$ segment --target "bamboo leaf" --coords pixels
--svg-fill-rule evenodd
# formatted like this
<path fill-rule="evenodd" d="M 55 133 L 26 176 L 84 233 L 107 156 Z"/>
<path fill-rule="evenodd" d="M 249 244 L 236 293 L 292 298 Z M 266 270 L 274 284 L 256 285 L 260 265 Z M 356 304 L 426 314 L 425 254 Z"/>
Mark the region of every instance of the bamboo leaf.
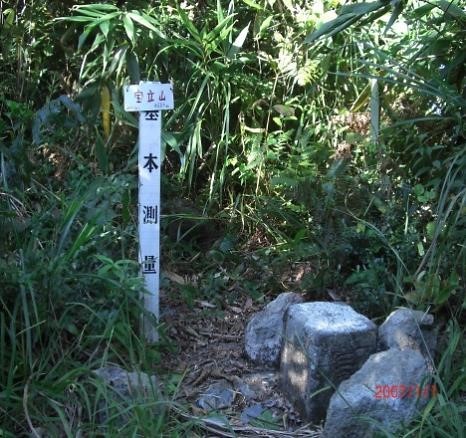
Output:
<path fill-rule="evenodd" d="M 361 18 L 358 15 L 351 18 L 346 22 L 329 32 L 327 36 L 329 37 L 335 35 L 340 32 L 344 30 L 352 25 Z"/>
<path fill-rule="evenodd" d="M 371 122 L 372 140 L 374 144 L 377 144 L 380 130 L 380 103 L 378 83 L 378 79 L 370 79 L 371 89 Z"/>
<path fill-rule="evenodd" d="M 243 28 L 231 46 L 228 52 L 227 57 L 231 59 L 237 54 L 242 47 L 246 39 L 249 29 L 250 25 L 250 21 L 245 28 Z"/>
<path fill-rule="evenodd" d="M 107 150 L 106 150 L 104 141 L 98 132 L 96 136 L 95 151 L 95 155 L 97 159 L 100 168 L 102 172 L 107 173 L 108 169 L 108 155 Z"/>
<path fill-rule="evenodd" d="M 92 28 L 88 27 L 86 27 L 79 37 L 78 42 L 78 50 L 80 50 L 82 48 L 86 41 L 92 30 Z"/>
<path fill-rule="evenodd" d="M 366 15 L 370 14 L 364 22 L 376 20 L 383 12 L 388 3 L 386 0 L 380 0 L 369 3 L 358 3 L 344 6 L 337 11 L 338 16 L 334 19 L 322 25 L 315 31 L 308 35 L 305 40 L 305 43 L 311 43 L 325 35 L 328 37 L 336 34 L 347 28 Z M 372 13 L 381 9 L 382 10 L 372 15 Z"/>
<path fill-rule="evenodd" d="M 305 43 L 311 43 L 315 41 L 321 37 L 325 35 L 347 23 L 357 15 L 354 14 L 346 14 L 337 17 L 334 19 L 322 25 L 315 31 L 308 35 L 305 40 Z"/>
<path fill-rule="evenodd" d="M 393 11 L 387 24 L 384 30 L 383 34 L 386 35 L 386 34 L 391 27 L 392 27 L 394 23 L 398 18 L 403 9 L 404 5 L 402 1 L 400 0 L 396 0 L 395 2 Z"/>
<path fill-rule="evenodd" d="M 97 18 L 101 16 L 102 14 L 101 12 L 97 12 L 93 10 L 89 10 L 82 8 L 80 8 L 79 11 L 80 14 L 86 15 L 90 17 Z"/>
<path fill-rule="evenodd" d="M 359 27 L 361 27 L 367 24 L 373 23 L 374 22 L 388 11 L 389 7 L 389 5 L 384 5 L 383 7 L 376 11 L 370 14 L 366 17 L 361 19 L 357 25 Z"/>
<path fill-rule="evenodd" d="M 124 63 L 126 59 L 126 55 L 128 48 L 128 46 L 124 46 L 117 49 L 117 50 L 112 58 L 112 60 L 110 66 L 107 71 L 107 75 L 112 75 L 115 71 L 117 72 L 117 76 L 120 76 Z"/>
<path fill-rule="evenodd" d="M 273 19 L 273 15 L 270 15 L 264 19 L 260 26 L 258 34 L 260 35 L 263 32 L 270 27 L 270 25 Z"/>
<path fill-rule="evenodd" d="M 226 16 L 222 21 L 217 24 L 213 30 L 206 34 L 204 38 L 204 42 L 211 43 L 209 42 L 215 41 L 219 36 L 223 40 L 232 31 L 233 25 L 232 16 Z"/>
<path fill-rule="evenodd" d="M 414 9 L 412 13 L 415 18 L 421 18 L 428 14 L 435 6 L 434 4 L 425 4 L 427 5 L 423 5 L 418 8 Z"/>
<path fill-rule="evenodd" d="M 136 56 L 133 51 L 128 51 L 126 55 L 127 68 L 129 76 L 130 76 L 130 82 L 133 84 L 138 84 L 140 80 L 140 70 L 138 60 Z"/>
<path fill-rule="evenodd" d="M 222 9 L 221 1 L 219 0 L 217 0 L 217 6 L 216 10 L 217 14 L 217 21 L 219 22 L 223 20 L 224 18 L 223 7 Z"/>
<path fill-rule="evenodd" d="M 133 21 L 127 16 L 129 15 L 124 15 L 123 18 L 123 23 L 125 30 L 126 33 L 130 41 L 133 45 L 136 43 L 135 34 L 135 29 Z"/>
<path fill-rule="evenodd" d="M 166 35 L 162 32 L 153 24 L 149 21 L 149 17 L 145 16 L 142 15 L 135 12 L 130 12 L 126 14 L 130 19 L 147 28 L 151 30 L 160 38 L 165 40 L 167 39 Z"/>
<path fill-rule="evenodd" d="M 367 105 L 370 93 L 370 86 L 369 84 L 364 87 L 364 88 L 358 96 L 352 105 L 350 109 L 350 112 L 356 112 L 360 111 L 363 107 Z"/>
<path fill-rule="evenodd" d="M 145 18 L 140 15 L 133 12 L 129 12 L 128 14 L 127 12 L 127 17 L 137 22 L 143 26 L 153 31 L 157 31 L 157 28 L 152 24 Z"/>
<path fill-rule="evenodd" d="M 365 15 L 387 5 L 389 1 L 383 1 L 379 0 L 374 2 L 366 3 L 358 3 L 346 5 L 340 8 L 337 12 L 338 15 L 355 14 L 361 15 Z"/>
<path fill-rule="evenodd" d="M 243 2 L 244 3 L 252 8 L 260 11 L 264 11 L 265 10 L 262 6 L 255 2 L 251 0 L 242 0 Z"/>
<path fill-rule="evenodd" d="M 178 14 L 183 24 L 191 35 L 197 42 L 202 43 L 202 38 L 199 32 L 186 14 L 179 6 L 178 8 Z"/>
<path fill-rule="evenodd" d="M 77 11 L 84 10 L 91 11 L 89 12 L 96 11 L 118 11 L 120 10 L 115 6 L 107 4 L 97 3 L 93 3 L 95 4 L 87 5 L 78 5 L 73 7 L 72 9 Z"/>
<path fill-rule="evenodd" d="M 110 27 L 110 21 L 105 21 L 101 23 L 100 23 L 99 27 L 104 36 L 107 38 L 109 33 Z"/>
<path fill-rule="evenodd" d="M 444 0 L 440 0 L 438 3 L 438 7 L 444 11 L 446 15 L 447 14 L 461 22 L 462 22 L 466 21 L 466 13 L 459 7 L 450 0 L 451 1 Z"/>
<path fill-rule="evenodd" d="M 58 21 L 62 21 L 79 22 L 84 23 L 89 22 L 93 22 L 95 18 L 83 16 L 72 16 L 70 17 L 60 18 L 56 20 Z"/>

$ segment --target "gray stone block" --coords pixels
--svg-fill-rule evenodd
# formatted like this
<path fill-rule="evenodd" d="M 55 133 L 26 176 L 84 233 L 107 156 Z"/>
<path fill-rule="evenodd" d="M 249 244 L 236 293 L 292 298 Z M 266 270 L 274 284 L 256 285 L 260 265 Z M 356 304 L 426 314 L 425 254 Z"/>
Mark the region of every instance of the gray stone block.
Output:
<path fill-rule="evenodd" d="M 248 323 L 245 332 L 245 347 L 246 355 L 253 361 L 257 363 L 272 366 L 277 366 L 279 362 L 281 349 L 283 342 L 283 335 L 284 325 L 283 320 L 285 312 L 290 305 L 302 302 L 302 297 L 295 293 L 290 292 L 280 294 L 276 299 L 272 301 L 260 312 L 254 315 Z"/>
<path fill-rule="evenodd" d="M 153 396 L 158 394 L 158 386 L 157 377 L 154 375 L 150 376 L 143 372 L 129 372 L 117 366 L 105 366 L 93 371 L 93 373 L 105 382 L 112 390 L 123 398 L 132 398 Z"/>
<path fill-rule="evenodd" d="M 404 349 L 408 348 L 418 350 L 428 358 L 432 358 L 435 352 L 437 340 L 437 334 L 433 326 L 434 320 L 433 315 L 421 311 L 417 311 L 406 308 L 400 308 L 391 313 L 379 328 L 378 333 L 378 350 L 385 350 L 392 348 Z"/>
<path fill-rule="evenodd" d="M 130 413 L 135 406 L 148 406 L 147 411 L 155 415 L 161 412 L 160 405 L 156 403 L 161 399 L 161 395 L 158 384 L 158 378 L 154 375 L 149 375 L 143 372 L 127 371 L 117 366 L 109 365 L 93 370 L 93 374 L 104 384 L 99 392 L 101 397 L 98 403 L 97 421 L 101 424 L 111 423 L 118 427 L 123 426 L 129 419 L 131 415 Z"/>
<path fill-rule="evenodd" d="M 305 419 L 316 423 L 324 418 L 330 397 L 340 382 L 348 378 L 359 369 L 376 348 L 376 325 L 366 317 L 353 310 L 350 306 L 341 303 L 314 302 L 292 305 L 288 309 L 285 319 L 285 338 L 281 358 L 281 384 L 283 392 Z"/>
<path fill-rule="evenodd" d="M 327 414 L 324 430 L 324 437 L 329 438 L 341 437 L 362 438 L 371 438 L 380 427 L 393 433 L 404 423 L 409 422 L 426 403 L 431 394 L 426 394 L 424 390 L 430 388 L 429 382 L 424 379 L 428 372 L 428 368 L 424 357 L 417 351 L 408 349 L 404 350 L 390 349 L 390 350 L 374 354 L 367 361 L 353 376 L 341 383 L 337 391 L 331 398 Z M 420 397 L 418 397 L 418 388 L 421 388 Z"/>

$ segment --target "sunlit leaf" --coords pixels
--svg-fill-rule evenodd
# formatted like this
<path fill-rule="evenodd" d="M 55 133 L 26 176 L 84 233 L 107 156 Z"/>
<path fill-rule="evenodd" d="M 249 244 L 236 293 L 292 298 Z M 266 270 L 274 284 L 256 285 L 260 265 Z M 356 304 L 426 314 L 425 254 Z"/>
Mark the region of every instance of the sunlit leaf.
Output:
<path fill-rule="evenodd" d="M 163 39 L 167 39 L 166 35 L 162 32 L 149 21 L 145 16 L 138 14 L 134 12 L 130 12 L 126 14 L 130 19 L 151 30 L 154 31 L 159 38 Z"/>
<path fill-rule="evenodd" d="M 349 23 L 356 15 L 354 14 L 348 14 L 339 16 L 332 20 L 328 22 L 321 25 L 318 29 L 307 36 L 304 43 L 311 43 L 315 41 L 321 37 L 328 34 L 335 29 L 342 25 Z"/>
<path fill-rule="evenodd" d="M 371 124 L 372 140 L 374 144 L 377 144 L 378 142 L 380 127 L 380 107 L 379 88 L 377 79 L 371 79 Z"/>
<path fill-rule="evenodd" d="M 228 52 L 227 57 L 231 59 L 237 54 L 242 47 L 246 39 L 249 29 L 250 23 L 248 23 L 246 27 L 243 28 L 231 46 Z"/>
<path fill-rule="evenodd" d="M 104 36 L 107 38 L 109 33 L 110 27 L 110 21 L 105 21 L 101 23 L 100 22 L 99 27 Z"/>
<path fill-rule="evenodd" d="M 259 10 L 264 10 L 264 8 L 262 6 L 255 2 L 251 0 L 242 0 L 244 3 L 254 9 Z"/>
<path fill-rule="evenodd" d="M 79 11 L 80 14 L 86 15 L 90 17 L 97 18 L 102 16 L 102 12 L 97 12 L 94 10 L 89 10 L 85 8 L 80 8 Z M 77 10 L 79 9 L 74 9 Z"/>
<path fill-rule="evenodd" d="M 334 19 L 322 25 L 315 31 L 308 35 L 305 40 L 306 43 L 312 43 L 324 35 L 328 37 L 338 33 L 344 30 L 364 17 L 369 14 L 369 15 L 366 21 L 374 20 L 383 13 L 389 2 L 385 0 L 379 1 L 367 3 L 359 3 L 347 5 L 344 6 L 337 11 L 338 16 Z M 383 10 L 374 14 L 372 13 L 380 9 Z"/>
<path fill-rule="evenodd" d="M 231 16 L 226 16 L 222 21 L 217 24 L 213 30 L 207 33 L 203 39 L 204 43 L 209 43 L 214 41 L 218 38 L 225 40 L 230 33 L 233 27 L 233 21 Z"/>
<path fill-rule="evenodd" d="M 91 17 L 83 16 L 74 16 L 70 17 L 67 17 L 61 20 L 64 20 L 72 22 L 76 22 L 87 23 L 92 22 L 95 20 Z"/>
<path fill-rule="evenodd" d="M 123 18 L 123 23 L 125 30 L 126 33 L 130 41 L 133 45 L 136 43 L 135 34 L 135 30 L 133 21 L 129 17 L 128 15 L 124 15 Z"/>
<path fill-rule="evenodd" d="M 353 14 L 364 15 L 374 11 L 382 7 L 387 5 L 390 1 L 379 1 L 372 2 L 366 3 L 358 3 L 350 4 L 343 6 L 337 10 L 337 15 Z"/>
<path fill-rule="evenodd" d="M 5 24 L 4 22 L 5 27 L 8 27 L 13 25 L 16 14 L 14 9 L 10 8 L 6 9 L 5 9 L 3 13 L 4 17 L 6 17 Z"/>
<path fill-rule="evenodd" d="M 439 7 L 447 14 L 461 22 L 465 22 L 466 20 L 466 12 L 459 7 L 451 1 L 444 0 L 440 0 L 438 3 L 438 7 Z"/>
<path fill-rule="evenodd" d="M 358 112 L 360 111 L 367 106 L 370 94 L 370 84 L 367 84 L 360 93 L 357 98 L 352 105 L 350 109 L 351 112 Z"/>
<path fill-rule="evenodd" d="M 157 31 L 156 27 L 153 25 L 145 18 L 140 15 L 133 12 L 130 12 L 126 14 L 128 15 L 126 16 L 135 21 L 147 28 L 154 31 Z"/>
<path fill-rule="evenodd" d="M 273 15 L 270 15 L 264 19 L 260 26 L 258 34 L 262 34 L 265 30 L 269 29 L 270 26 L 273 19 Z"/>
<path fill-rule="evenodd" d="M 394 4 L 394 8 L 389 20 L 384 30 L 384 36 L 388 31 L 393 25 L 398 18 L 404 7 L 404 4 L 402 0 L 396 0 Z"/>
<path fill-rule="evenodd" d="M 126 55 L 128 48 L 129 47 L 125 46 L 118 49 L 115 54 L 112 58 L 112 61 L 109 68 L 108 69 L 106 74 L 111 75 L 116 71 L 118 76 L 120 76 L 122 70 L 124 65 L 125 65 Z"/>
<path fill-rule="evenodd" d="M 103 11 L 118 11 L 119 9 L 115 6 L 107 4 L 98 3 L 94 3 L 90 5 L 78 5 L 73 7 L 74 10 L 79 10 L 98 11 L 98 10 Z"/>

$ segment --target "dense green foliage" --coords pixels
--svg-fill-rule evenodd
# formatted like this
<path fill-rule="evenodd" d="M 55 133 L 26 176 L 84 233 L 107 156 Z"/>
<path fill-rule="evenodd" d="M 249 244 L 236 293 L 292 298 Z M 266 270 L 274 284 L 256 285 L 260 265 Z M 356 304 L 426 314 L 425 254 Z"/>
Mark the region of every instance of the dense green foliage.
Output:
<path fill-rule="evenodd" d="M 187 302 L 206 297 L 221 303 L 231 299 L 231 284 L 242 280 L 236 292 L 259 299 L 282 290 L 281 274 L 298 262 L 310 267 L 294 287 L 313 299 L 328 299 L 327 290 L 342 297 L 371 317 L 382 319 L 399 304 L 434 312 L 443 332 L 437 378 L 442 394 L 428 405 L 425 416 L 410 428 L 418 436 L 460 436 L 466 386 L 464 348 L 459 340 L 464 330 L 466 243 L 465 4 L 457 0 L 370 2 L 341 4 L 335 1 L 295 2 L 288 0 L 181 3 L 169 0 L 143 2 L 138 0 L 115 3 L 1 1 L 0 6 L 1 80 L 0 101 L 0 436 L 21 436 L 41 426 L 55 436 L 82 433 L 115 433 L 112 422 L 97 424 L 101 388 L 82 384 L 90 369 L 107 359 L 146 370 L 156 364 L 161 350 L 171 345 L 145 346 L 138 333 L 140 281 L 136 262 L 136 118 L 122 109 L 122 84 L 144 80 L 173 81 L 176 107 L 164 120 L 164 169 L 163 192 L 166 199 L 164 265 L 198 273 L 198 287 L 179 286 L 179 292 Z M 169 414 L 151 422 L 136 409 L 121 433 L 158 436 L 190 429 Z M 256 277 L 248 278 L 252 266 Z"/>

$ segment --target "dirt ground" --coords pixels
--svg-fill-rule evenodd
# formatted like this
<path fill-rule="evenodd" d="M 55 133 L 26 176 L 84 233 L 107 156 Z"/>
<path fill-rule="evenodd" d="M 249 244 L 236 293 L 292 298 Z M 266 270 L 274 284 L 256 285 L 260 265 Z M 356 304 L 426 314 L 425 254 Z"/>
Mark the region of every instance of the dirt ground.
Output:
<path fill-rule="evenodd" d="M 228 418 L 229 427 L 221 427 L 217 422 L 199 421 L 207 433 L 199 436 L 298 436 L 317 437 L 321 435 L 321 429 L 317 427 L 310 427 L 302 422 L 298 414 L 280 392 L 278 371 L 258 366 L 247 359 L 244 352 L 244 331 L 248 321 L 254 313 L 261 310 L 265 304 L 255 304 L 251 298 L 245 297 L 230 305 L 219 306 L 199 299 L 191 309 L 182 301 L 175 298 L 164 296 L 161 301 L 162 319 L 168 337 L 174 340 L 177 347 L 175 351 L 166 353 L 162 363 L 170 364 L 167 371 L 173 374 L 183 375 L 175 400 L 188 409 L 184 415 L 199 419 L 212 417 L 212 413 L 205 412 L 197 406 L 196 401 L 199 397 L 213 382 L 227 381 L 235 388 L 246 382 L 250 383 L 258 379 L 262 382 L 254 400 L 246 399 L 240 391 L 235 392 L 233 405 L 216 413 Z M 247 407 L 258 403 L 267 410 L 268 418 L 245 423 L 241 415 Z"/>

